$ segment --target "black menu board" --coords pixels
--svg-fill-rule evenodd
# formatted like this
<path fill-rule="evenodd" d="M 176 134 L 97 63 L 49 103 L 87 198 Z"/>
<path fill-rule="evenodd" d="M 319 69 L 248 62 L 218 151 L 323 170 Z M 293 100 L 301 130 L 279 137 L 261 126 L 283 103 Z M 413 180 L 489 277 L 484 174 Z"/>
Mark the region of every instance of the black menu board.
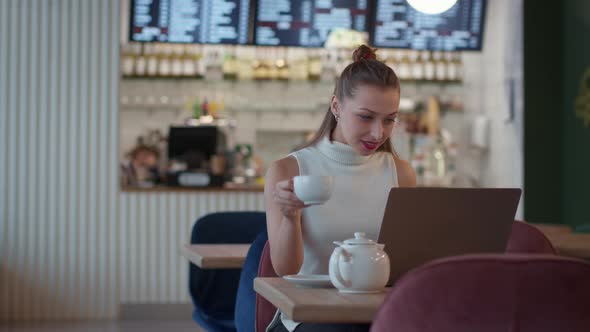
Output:
<path fill-rule="evenodd" d="M 254 26 L 255 45 L 319 47 L 324 45 L 330 31 L 334 28 L 344 28 L 367 32 L 368 6 L 369 0 L 258 0 Z"/>
<path fill-rule="evenodd" d="M 448 10 L 440 14 L 432 15 L 421 13 L 410 6 L 406 0 L 376 0 L 375 6 L 374 23 L 371 33 L 372 44 L 377 47 L 408 48 L 422 50 L 481 50 L 486 0 L 458 0 L 456 4 Z"/>
<path fill-rule="evenodd" d="M 202 43 L 221 44 L 246 44 L 248 40 L 250 9 L 250 0 L 131 0 L 130 27 L 130 40 L 140 42 Z"/>

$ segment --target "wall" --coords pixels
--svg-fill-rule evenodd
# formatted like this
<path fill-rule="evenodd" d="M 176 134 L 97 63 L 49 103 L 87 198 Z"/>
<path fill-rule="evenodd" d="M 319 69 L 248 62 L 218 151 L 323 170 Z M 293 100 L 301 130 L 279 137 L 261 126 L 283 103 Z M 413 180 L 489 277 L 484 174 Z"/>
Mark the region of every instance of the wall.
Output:
<path fill-rule="evenodd" d="M 583 120 L 575 115 L 575 102 L 580 93 L 580 85 L 585 73 L 585 80 L 584 84 L 587 88 L 586 97 L 590 90 L 590 48 L 590 2 L 582 0 L 572 0 L 562 2 L 563 35 L 562 39 L 562 91 L 563 101 L 561 114 L 563 136 L 562 149 L 560 156 L 563 160 L 562 172 L 563 182 L 561 187 L 562 197 L 562 222 L 581 228 L 590 229 L 590 210 L 588 206 L 590 199 L 590 99 L 586 98 L 586 115 L 589 121 L 585 126 Z M 551 118 L 560 117 L 555 114 Z"/>
<path fill-rule="evenodd" d="M 120 303 L 188 303 L 186 261 L 178 255 L 178 246 L 187 241 L 191 224 L 199 215 L 220 210 L 264 210 L 260 193 L 196 194 L 122 193 L 118 190 L 118 50 L 119 16 L 118 1 L 33 1 L 1 0 L 0 5 L 0 164 L 0 251 L 0 320 L 111 318 L 117 316 Z"/>
<path fill-rule="evenodd" d="M 0 319 L 27 319 L 89 317 L 112 316 L 118 301 L 116 260 L 120 246 L 115 240 L 118 231 L 117 166 L 118 109 L 117 100 L 119 9 L 117 0 L 95 1 L 63 0 L 58 1 L 2 0 L 0 4 L 0 162 L 0 185 L 2 189 L 0 201 L 0 229 L 2 248 L 0 295 Z"/>
<path fill-rule="evenodd" d="M 468 112 L 463 122 L 454 124 L 459 141 L 463 143 L 461 164 L 457 167 L 465 169 L 484 187 L 523 187 L 523 96 L 522 25 L 522 0 L 496 0 L 487 2 L 486 26 L 484 32 L 484 43 L 482 52 L 463 52 L 463 59 L 465 71 L 465 107 Z M 489 122 L 489 147 L 486 151 L 470 148 L 470 139 L 473 129 L 470 124 L 478 115 L 487 118 Z M 516 218 L 522 218 L 524 211 L 524 200 L 522 196 Z M 510 99 L 511 92 L 514 98 L 511 104 Z M 446 126 L 454 125 L 447 120 Z"/>
<path fill-rule="evenodd" d="M 539 7 L 537 1 L 527 0 L 525 4 L 525 23 L 526 133 L 525 145 L 526 151 L 525 166 L 526 170 L 525 187 L 527 191 L 526 218 L 533 222 L 565 223 L 582 229 L 590 226 L 590 211 L 586 205 L 590 196 L 590 155 L 588 147 L 590 140 L 590 127 L 585 127 L 582 119 L 575 115 L 575 101 L 580 93 L 580 85 L 584 73 L 590 66 L 590 44 L 588 38 L 590 31 L 590 19 L 586 16 L 590 9 L 590 4 L 586 1 L 577 0 L 549 3 Z M 539 24 L 539 22 L 551 22 L 551 24 Z"/>
<path fill-rule="evenodd" d="M 116 279 L 104 291 L 116 290 L 117 298 L 110 304 L 113 315 L 117 314 L 119 304 L 144 304 L 189 303 L 188 284 L 188 261 L 178 253 L 180 246 L 189 241 L 192 225 L 198 217 L 215 211 L 237 211 L 241 210 L 264 211 L 263 193 L 255 192 L 157 193 L 134 193 L 130 192 L 117 194 L 118 209 L 116 235 L 110 239 L 109 244 L 118 247 L 115 261 L 104 262 L 103 268 L 113 268 L 116 272 Z"/>
<path fill-rule="evenodd" d="M 530 222 L 563 223 L 561 194 L 562 190 L 562 163 L 560 155 L 562 148 L 563 135 L 561 110 L 562 106 L 562 91 L 551 82 L 561 82 L 562 65 L 561 60 L 561 39 L 562 33 L 560 21 L 561 2 L 545 2 L 542 7 L 538 5 L 538 1 L 526 0 L 524 4 L 524 28 L 525 115 L 525 184 L 526 194 L 525 199 L 526 213 L 525 218 Z M 553 22 L 553 24 L 539 24 L 539 22 Z"/>
<path fill-rule="evenodd" d="M 280 156 L 268 155 L 266 162 L 267 166 L 273 160 L 285 155 L 297 142 L 281 146 L 283 136 L 293 134 L 292 138 L 302 137 L 304 133 L 318 128 L 328 106 L 329 98 L 333 85 L 329 83 L 285 82 L 212 81 L 179 79 L 123 79 L 120 83 L 121 103 L 120 119 L 121 123 L 120 158 L 135 145 L 137 135 L 144 135 L 148 129 L 158 129 L 166 135 L 170 124 L 182 125 L 186 119 L 192 117 L 192 110 L 184 105 L 193 103 L 197 96 L 202 103 L 204 98 L 218 102 L 223 99 L 225 106 L 224 115 L 236 120 L 236 125 L 230 132 L 228 145 L 233 146 L 234 142 L 255 144 L 255 153 L 278 151 Z M 150 98 L 159 101 L 163 99 L 171 101 L 168 105 L 156 104 L 152 106 L 146 102 Z M 256 141 L 257 136 L 262 137 L 270 136 L 272 140 Z M 144 101 L 136 105 L 137 98 Z M 266 150 L 259 149 L 263 146 Z"/>
<path fill-rule="evenodd" d="M 234 120 L 236 124 L 231 132 L 229 146 L 233 146 L 233 142 L 253 144 L 255 153 L 261 155 L 266 167 L 274 160 L 284 157 L 291 149 L 304 141 L 306 133 L 315 132 L 319 127 L 327 109 L 334 86 L 330 81 L 311 82 L 303 81 L 299 82 L 215 81 L 176 79 L 134 79 L 121 79 L 120 86 L 121 112 L 120 117 L 121 134 L 120 141 L 120 158 L 124 158 L 126 152 L 132 149 L 139 135 L 145 135 L 149 130 L 158 129 L 166 135 L 170 124 L 181 125 L 192 116 L 192 111 L 185 104 L 193 102 L 196 96 L 201 101 L 205 98 L 225 101 L 225 115 Z M 460 84 L 413 83 L 403 82 L 403 98 L 420 101 L 429 96 L 443 94 L 447 97 L 462 98 L 466 89 Z M 398 131 L 394 131 L 398 150 L 406 159 L 409 154 L 403 149 L 404 137 L 407 142 L 407 135 L 403 135 Z M 448 116 L 463 124 L 465 117 L 461 114 L 452 114 Z"/>
<path fill-rule="evenodd" d="M 117 180 L 119 120 L 118 101 L 119 18 L 121 13 L 116 0 L 93 1 L 89 0 L 0 0 L 0 154 L 0 234 L 1 238 L 0 283 L 0 320 L 115 318 L 120 303 L 187 303 L 186 264 L 178 255 L 176 246 L 185 241 L 192 221 L 201 214 L 219 210 L 263 209 L 259 194 L 232 194 L 225 196 L 214 194 L 141 194 L 119 193 Z M 467 87 L 471 89 L 468 107 L 493 118 L 493 143 L 505 141 L 501 136 L 506 127 L 518 133 L 517 124 L 505 125 L 504 92 L 487 97 L 490 92 L 505 91 L 502 79 L 494 74 L 506 66 L 496 57 L 504 59 L 507 49 L 501 45 L 515 32 L 505 26 L 513 1 L 489 1 L 484 52 L 465 55 L 466 67 L 474 64 L 478 74 L 468 81 Z M 484 185 L 519 185 L 518 134 L 510 137 L 511 149 L 492 148 L 489 159 L 494 161 L 484 172 Z M 468 126 L 462 123 L 457 126 L 464 135 L 468 134 Z"/>
<path fill-rule="evenodd" d="M 483 52 L 464 52 L 462 56 L 464 67 L 464 83 L 460 85 L 415 84 L 408 82 L 402 83 L 402 97 L 422 101 L 432 95 L 456 96 L 463 99 L 465 106 L 465 113 L 447 113 L 442 120 L 443 126 L 449 130 L 459 144 L 459 161 L 458 169 L 463 179 L 460 184 L 493 187 L 523 187 L 523 121 L 522 4 L 522 0 L 488 1 Z M 282 137 L 261 143 L 256 142 L 256 131 L 268 133 L 257 137 L 273 137 L 272 132 L 280 129 L 297 133 L 296 140 L 300 139 L 302 132 L 315 130 L 321 121 L 333 86 L 328 82 L 310 84 L 306 82 L 292 83 L 239 83 L 172 80 L 122 80 L 121 85 L 121 97 L 133 104 L 136 95 L 145 100 L 156 91 L 156 102 L 163 95 L 169 100 L 175 100 L 190 96 L 223 96 L 227 107 L 234 110 L 231 114 L 239 121 L 235 138 L 240 142 L 257 143 L 277 153 L 264 153 L 265 164 L 284 155 L 292 145 L 281 149 Z M 134 145 L 137 135 L 146 132 L 146 128 L 158 128 L 165 132 L 169 123 L 180 123 L 190 115 L 190 111 L 160 110 L 156 106 L 146 110 L 130 106 L 124 108 L 121 114 L 121 156 Z M 489 119 L 489 148 L 484 151 L 471 148 L 471 123 L 478 115 Z M 522 218 L 524 201 L 522 198 L 517 217 Z M 394 141 L 403 143 L 404 138 L 394 132 Z M 290 112 L 283 111 L 285 105 L 294 106 Z M 510 103 L 511 88 L 514 96 L 514 103 Z M 402 156 L 406 155 L 402 145 Z"/>

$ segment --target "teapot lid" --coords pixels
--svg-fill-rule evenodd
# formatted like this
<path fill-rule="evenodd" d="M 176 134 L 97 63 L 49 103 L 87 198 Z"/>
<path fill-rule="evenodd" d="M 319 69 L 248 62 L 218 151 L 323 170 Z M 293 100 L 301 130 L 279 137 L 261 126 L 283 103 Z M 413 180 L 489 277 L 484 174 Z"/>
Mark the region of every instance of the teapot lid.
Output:
<path fill-rule="evenodd" d="M 342 242 L 345 244 L 354 245 L 376 245 L 376 242 L 370 239 L 366 239 L 366 234 L 363 232 L 355 232 L 354 234 L 354 238 L 348 239 Z"/>

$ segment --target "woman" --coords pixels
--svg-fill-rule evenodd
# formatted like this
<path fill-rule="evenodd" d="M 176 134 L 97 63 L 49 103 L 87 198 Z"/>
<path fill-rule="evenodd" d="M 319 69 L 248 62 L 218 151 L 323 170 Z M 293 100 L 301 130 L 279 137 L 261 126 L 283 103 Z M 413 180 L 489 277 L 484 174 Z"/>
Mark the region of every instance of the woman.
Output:
<path fill-rule="evenodd" d="M 344 69 L 337 81 L 328 112 L 313 139 L 304 147 L 273 163 L 267 172 L 265 190 L 266 214 L 272 265 L 278 275 L 301 274 L 327 274 L 329 258 L 334 248 L 332 241 L 348 239 L 357 231 L 365 232 L 369 238 L 376 239 L 381 224 L 389 189 L 398 186 L 415 186 L 416 176 L 409 163 L 399 158 L 392 149 L 390 139 L 398 113 L 400 97 L 400 83 L 393 70 L 377 59 L 374 50 L 362 44 L 353 54 L 353 62 Z M 324 205 L 305 207 L 293 192 L 293 177 L 299 175 L 336 175 L 333 196 Z M 301 324 L 291 321 L 278 312 L 269 327 L 268 331 L 295 331 L 368 330 L 368 325 L 349 325 Z"/>

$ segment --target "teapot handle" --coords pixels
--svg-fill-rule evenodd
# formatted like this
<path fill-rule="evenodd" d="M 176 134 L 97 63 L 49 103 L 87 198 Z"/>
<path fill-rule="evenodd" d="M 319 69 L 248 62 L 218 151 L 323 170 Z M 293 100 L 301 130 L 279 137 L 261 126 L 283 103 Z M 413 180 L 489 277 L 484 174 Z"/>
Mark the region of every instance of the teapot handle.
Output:
<path fill-rule="evenodd" d="M 345 260 L 349 260 L 351 256 L 348 252 L 341 247 L 336 247 L 334 252 L 335 258 L 334 256 L 334 260 L 331 261 L 330 269 L 334 272 L 333 274 L 336 280 L 342 285 L 347 288 L 352 286 L 351 285 L 351 281 L 349 280 L 344 280 L 341 274 L 340 269 L 339 263 L 341 254 L 343 256 Z"/>

